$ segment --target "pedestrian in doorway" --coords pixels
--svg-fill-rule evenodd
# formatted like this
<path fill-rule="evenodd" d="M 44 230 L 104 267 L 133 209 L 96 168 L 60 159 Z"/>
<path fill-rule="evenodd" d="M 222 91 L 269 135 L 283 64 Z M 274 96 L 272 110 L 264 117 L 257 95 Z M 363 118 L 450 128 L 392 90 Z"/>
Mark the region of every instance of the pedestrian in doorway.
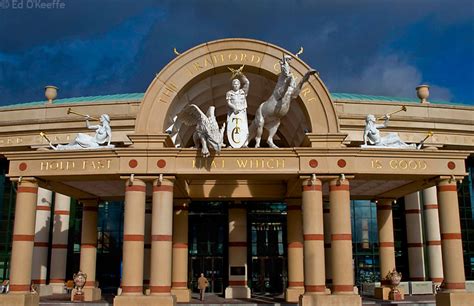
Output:
<path fill-rule="evenodd" d="M 200 292 L 200 300 L 203 301 L 204 301 L 205 291 L 209 284 L 207 278 L 203 276 L 205 275 L 202 272 L 198 280 L 198 288 Z"/>

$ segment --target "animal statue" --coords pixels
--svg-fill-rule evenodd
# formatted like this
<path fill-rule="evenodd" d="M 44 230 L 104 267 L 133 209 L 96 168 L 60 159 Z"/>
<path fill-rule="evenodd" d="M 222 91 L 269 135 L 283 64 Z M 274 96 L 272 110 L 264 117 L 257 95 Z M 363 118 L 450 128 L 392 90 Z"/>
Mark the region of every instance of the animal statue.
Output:
<path fill-rule="evenodd" d="M 255 146 L 256 148 L 260 147 L 260 143 L 264 127 L 268 132 L 267 144 L 273 148 L 279 148 L 273 143 L 273 138 L 279 127 L 282 116 L 283 117 L 288 113 L 291 101 L 298 97 L 304 83 L 308 81 L 310 76 L 317 73 L 316 70 L 311 69 L 306 73 L 297 85 L 296 80 L 290 69 L 289 63 L 292 59 L 292 57 L 288 55 L 284 55 L 280 63 L 281 72 L 279 76 L 275 87 L 271 96 L 258 107 L 255 117 L 249 128 L 249 134 L 243 147 L 247 147 L 249 142 L 254 138 L 256 142 Z"/>
<path fill-rule="evenodd" d="M 216 120 L 215 113 L 215 106 L 210 106 L 206 114 L 201 111 L 199 107 L 194 104 L 190 104 L 183 109 L 177 116 L 177 120 L 189 126 L 193 126 L 196 125 L 196 129 L 193 135 L 193 140 L 196 148 L 201 148 L 201 153 L 203 157 L 210 157 L 209 147 L 213 149 L 218 155 L 222 149 L 225 146 L 223 142 L 225 127 L 225 122 L 220 129 Z"/>

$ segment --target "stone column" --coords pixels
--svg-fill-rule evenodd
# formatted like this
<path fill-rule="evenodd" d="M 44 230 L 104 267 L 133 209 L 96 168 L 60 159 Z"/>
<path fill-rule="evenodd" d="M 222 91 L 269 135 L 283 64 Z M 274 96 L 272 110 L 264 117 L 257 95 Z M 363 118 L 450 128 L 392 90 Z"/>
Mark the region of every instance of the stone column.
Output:
<path fill-rule="evenodd" d="M 189 302 L 191 298 L 191 290 L 188 289 L 188 213 L 189 199 L 174 199 L 173 224 L 173 247 L 172 286 L 171 293 L 177 297 L 177 302 Z"/>
<path fill-rule="evenodd" d="M 91 199 L 89 200 L 79 200 L 83 205 L 83 207 L 81 241 L 80 266 L 81 271 L 87 274 L 87 280 L 83 290 L 84 290 L 84 301 L 95 301 L 101 299 L 101 290 L 96 285 L 96 265 L 97 243 L 97 221 L 98 203 L 97 199 Z"/>
<path fill-rule="evenodd" d="M 143 273 L 144 277 L 143 282 L 146 294 L 150 293 L 149 285 L 150 285 L 151 258 L 151 237 L 152 215 L 152 209 L 147 205 L 150 203 L 146 203 L 145 215 L 145 219 L 144 254 L 144 262 Z"/>
<path fill-rule="evenodd" d="M 378 201 L 377 206 L 377 221 L 379 241 L 379 251 L 380 271 L 382 280 L 389 272 L 396 268 L 395 259 L 394 235 L 393 228 L 392 205 L 393 199 L 383 199 Z"/>
<path fill-rule="evenodd" d="M 304 269 L 303 246 L 302 213 L 301 207 L 301 198 L 286 200 L 287 206 L 287 239 L 288 247 L 287 251 L 288 257 L 288 287 L 285 292 L 285 301 L 294 303 L 299 301 L 299 296 L 304 294 Z"/>
<path fill-rule="evenodd" d="M 328 286 L 333 283 L 332 282 L 331 262 L 332 258 L 331 253 L 331 242 L 330 219 L 330 212 L 329 203 L 330 202 L 326 201 L 323 204 L 323 208 L 324 230 L 324 247 L 325 261 L 326 283 Z"/>
<path fill-rule="evenodd" d="M 150 293 L 154 299 L 155 305 L 173 305 L 176 301 L 176 297 L 171 294 L 172 268 L 173 210 L 173 180 L 167 179 L 163 179 L 162 181 L 156 180 L 153 183 L 152 216 L 152 235 L 151 258 Z"/>
<path fill-rule="evenodd" d="M 30 293 L 31 278 L 33 255 L 35 228 L 36 209 L 38 186 L 36 181 L 23 179 L 18 185 L 17 190 L 13 236 L 10 269 L 10 281 L 9 294 L 4 294 L 0 295 L 0 305 L 39 305 L 39 295 Z"/>
<path fill-rule="evenodd" d="M 441 240 L 438 209 L 437 191 L 436 186 L 423 190 L 423 202 L 425 225 L 425 230 L 429 262 L 429 279 L 433 281 L 436 285 L 440 285 L 444 279 L 443 272 L 441 244 Z"/>
<path fill-rule="evenodd" d="M 123 245 L 122 273 L 121 288 L 121 295 L 114 297 L 114 306 L 134 306 L 143 305 L 144 298 L 147 298 L 143 294 L 143 288 L 144 246 L 144 242 L 146 195 L 146 183 L 138 178 L 132 180 L 127 180 L 125 184 L 124 224 Z"/>
<path fill-rule="evenodd" d="M 412 281 L 422 281 L 426 280 L 426 275 L 424 255 L 423 233 L 422 226 L 420 192 L 416 192 L 405 196 L 405 206 L 406 228 L 408 252 L 409 274 L 409 279 Z"/>
<path fill-rule="evenodd" d="M 305 293 L 302 298 L 302 304 L 307 305 L 312 304 L 307 302 L 314 300 L 312 296 L 317 295 L 326 294 L 325 277 L 326 279 L 325 269 L 324 252 L 323 211 L 322 188 L 321 181 L 317 179 L 311 180 L 304 180 L 302 187 L 302 206 L 303 228 L 304 250 L 304 273 Z"/>
<path fill-rule="evenodd" d="M 58 294 L 65 293 L 64 286 L 66 278 L 67 253 L 69 228 L 70 202 L 71 201 L 70 197 L 55 192 L 54 218 L 52 240 L 50 274 L 50 284 L 52 288 L 52 293 Z"/>
<path fill-rule="evenodd" d="M 474 298 L 474 294 L 465 292 L 465 283 L 464 264 L 458 200 L 456 180 L 443 179 L 439 181 L 437 188 L 438 194 L 440 226 L 442 246 L 442 253 L 444 276 L 444 285 L 443 292 L 436 294 L 436 305 L 471 305 Z"/>
<path fill-rule="evenodd" d="M 48 269 L 48 258 L 49 236 L 51 216 L 51 210 L 52 192 L 46 189 L 38 188 L 38 193 L 36 209 L 36 217 L 35 234 L 33 256 L 32 283 L 36 285 L 36 289 L 40 296 L 52 295 L 51 287 L 46 284 Z"/>
<path fill-rule="evenodd" d="M 229 286 L 225 290 L 225 299 L 246 298 L 250 298 L 251 294 L 250 289 L 247 285 L 248 266 L 247 265 L 247 223 L 246 208 L 242 206 L 233 204 L 233 206 L 229 208 L 228 216 L 229 220 Z"/>

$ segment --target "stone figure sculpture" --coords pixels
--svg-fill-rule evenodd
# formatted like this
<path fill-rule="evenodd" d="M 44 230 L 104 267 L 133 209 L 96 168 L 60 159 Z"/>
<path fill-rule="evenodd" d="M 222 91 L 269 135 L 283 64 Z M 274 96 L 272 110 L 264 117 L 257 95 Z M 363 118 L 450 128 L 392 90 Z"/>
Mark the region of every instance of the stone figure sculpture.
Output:
<path fill-rule="evenodd" d="M 222 147 L 224 147 L 223 139 L 225 127 L 225 122 L 220 129 L 216 120 L 215 113 L 215 106 L 210 106 L 206 114 L 201 111 L 199 107 L 194 104 L 190 104 L 183 109 L 177 116 L 177 121 L 182 122 L 188 126 L 192 126 L 196 125 L 196 129 L 193 135 L 193 140 L 196 148 L 201 148 L 202 157 L 209 157 L 210 154 L 208 146 L 212 148 L 216 153 L 220 153 Z"/>
<path fill-rule="evenodd" d="M 256 142 L 255 146 L 256 148 L 260 147 L 260 143 L 264 127 L 268 132 L 267 144 L 273 148 L 279 148 L 273 143 L 273 138 L 279 127 L 282 116 L 283 117 L 288 113 L 291 101 L 298 97 L 304 83 L 308 81 L 310 76 L 317 73 L 316 70 L 312 69 L 305 73 L 300 82 L 296 83 L 296 78 L 291 72 L 289 63 L 292 59 L 292 57 L 288 55 L 284 55 L 280 63 L 281 72 L 279 76 L 275 87 L 271 96 L 258 107 L 255 117 L 249 128 L 249 135 L 244 145 L 246 147 L 253 137 Z"/>
<path fill-rule="evenodd" d="M 232 73 L 232 89 L 226 92 L 226 99 L 228 108 L 227 119 L 227 138 L 231 147 L 235 148 L 239 148 L 243 146 L 248 136 L 247 107 L 247 103 L 246 98 L 248 94 L 250 83 L 247 77 L 242 73 L 243 65 L 237 70 L 230 68 L 229 69 Z"/>
<path fill-rule="evenodd" d="M 86 126 L 88 129 L 95 130 L 95 135 L 93 136 L 86 134 L 82 133 L 78 133 L 74 140 L 69 143 L 65 145 L 58 144 L 56 146 L 52 144 L 50 140 L 46 137 L 44 133 L 39 134 L 47 140 L 51 148 L 55 150 L 63 150 L 86 149 L 111 148 L 115 146 L 110 144 L 112 137 L 112 131 L 110 125 L 110 117 L 106 114 L 102 114 L 99 119 L 100 123 L 99 125 L 91 125 L 89 121 L 92 117 L 88 115 L 84 115 L 80 114 L 86 118 Z"/>
<path fill-rule="evenodd" d="M 363 140 L 364 138 L 364 145 L 361 147 L 367 147 L 371 146 L 373 147 L 400 148 L 410 148 L 415 149 L 417 148 L 416 144 L 407 144 L 401 140 L 397 133 L 389 133 L 385 136 L 381 136 L 379 129 L 387 127 L 390 117 L 389 113 L 383 117 L 385 120 L 383 124 L 377 124 L 375 116 L 369 113 L 366 118 L 366 127 L 365 125 Z"/>

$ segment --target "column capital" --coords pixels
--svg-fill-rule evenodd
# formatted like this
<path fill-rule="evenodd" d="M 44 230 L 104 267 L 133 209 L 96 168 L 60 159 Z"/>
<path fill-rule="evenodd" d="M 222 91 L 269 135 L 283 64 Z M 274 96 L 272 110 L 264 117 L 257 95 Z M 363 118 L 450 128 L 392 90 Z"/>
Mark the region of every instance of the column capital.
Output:
<path fill-rule="evenodd" d="M 167 177 L 157 178 L 153 180 L 153 184 L 154 190 L 156 186 L 169 186 L 173 187 L 175 182 L 175 177 L 173 176 L 170 177 L 166 176 Z"/>
<path fill-rule="evenodd" d="M 347 178 L 348 177 L 341 177 L 337 178 L 334 178 L 329 181 L 329 188 L 330 192 L 339 191 L 348 191 L 350 190 L 350 186 L 349 181 Z"/>
<path fill-rule="evenodd" d="M 386 206 L 392 207 L 393 204 L 396 199 L 378 199 L 375 201 L 376 203 L 377 208 L 382 207 L 388 207 Z"/>

